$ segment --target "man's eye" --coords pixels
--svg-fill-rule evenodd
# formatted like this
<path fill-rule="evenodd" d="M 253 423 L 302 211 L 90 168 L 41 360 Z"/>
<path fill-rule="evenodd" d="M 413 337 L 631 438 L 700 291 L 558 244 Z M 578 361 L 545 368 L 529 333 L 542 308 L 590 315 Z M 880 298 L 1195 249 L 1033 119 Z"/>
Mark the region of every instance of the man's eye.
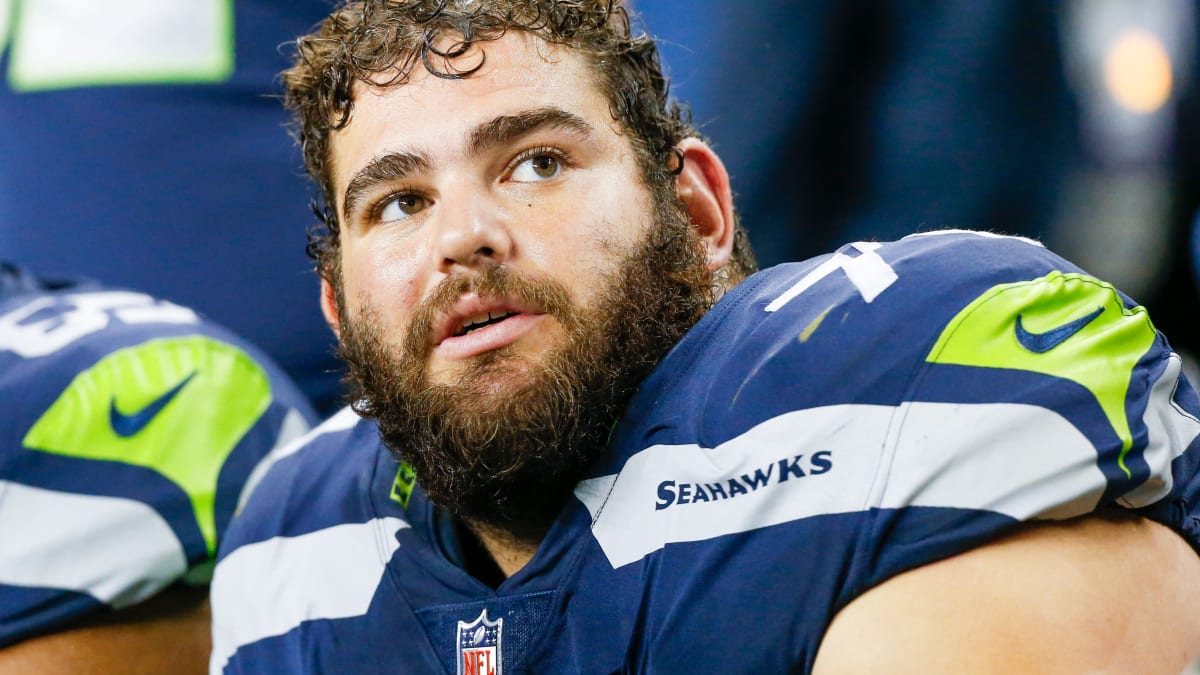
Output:
<path fill-rule="evenodd" d="M 556 176 L 562 171 L 562 164 L 560 159 L 554 155 L 542 153 L 532 156 L 520 162 L 512 172 L 511 180 L 515 182 L 536 182 L 546 180 Z"/>
<path fill-rule="evenodd" d="M 426 200 L 420 196 L 409 194 L 402 194 L 391 198 L 380 210 L 378 218 L 379 222 L 389 222 L 402 220 L 419 212 L 426 207 Z"/>

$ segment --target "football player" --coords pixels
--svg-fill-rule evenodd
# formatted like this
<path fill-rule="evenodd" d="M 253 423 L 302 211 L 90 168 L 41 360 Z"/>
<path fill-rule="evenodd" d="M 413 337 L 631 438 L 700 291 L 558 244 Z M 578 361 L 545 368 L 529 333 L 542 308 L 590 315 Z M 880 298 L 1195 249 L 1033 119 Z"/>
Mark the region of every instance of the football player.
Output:
<path fill-rule="evenodd" d="M 722 162 L 669 99 L 652 40 L 632 33 L 621 6 L 608 0 L 369 0 L 342 5 L 299 49 L 285 80 L 310 173 L 324 194 L 326 230 L 312 242 L 323 284 L 321 303 L 359 390 L 354 404 L 273 467 L 232 526 L 215 572 L 213 672 L 497 673 L 1068 672 L 1179 672 L 1200 650 L 1200 532 L 1197 508 L 1200 403 L 1169 346 L 1136 302 L 1030 240 L 964 231 L 929 232 L 889 243 L 853 242 L 826 256 L 755 273 Z"/>
<path fill-rule="evenodd" d="M 210 633 L 207 588 L 218 543 L 255 467 L 272 449 L 303 434 L 314 420 L 308 403 L 277 366 L 256 349 L 186 308 L 136 292 L 87 283 L 41 281 L 10 263 L 0 262 L 0 569 L 0 673 L 203 673 L 208 659 Z"/>

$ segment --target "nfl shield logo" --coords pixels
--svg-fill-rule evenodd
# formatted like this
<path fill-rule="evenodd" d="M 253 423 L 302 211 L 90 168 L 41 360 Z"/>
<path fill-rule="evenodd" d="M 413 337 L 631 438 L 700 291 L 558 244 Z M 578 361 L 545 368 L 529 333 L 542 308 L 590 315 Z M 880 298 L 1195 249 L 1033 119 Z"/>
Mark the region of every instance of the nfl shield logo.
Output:
<path fill-rule="evenodd" d="M 501 658 L 501 635 L 503 618 L 489 622 L 485 608 L 479 617 L 470 623 L 459 621 L 457 627 L 458 675 L 502 675 Z"/>

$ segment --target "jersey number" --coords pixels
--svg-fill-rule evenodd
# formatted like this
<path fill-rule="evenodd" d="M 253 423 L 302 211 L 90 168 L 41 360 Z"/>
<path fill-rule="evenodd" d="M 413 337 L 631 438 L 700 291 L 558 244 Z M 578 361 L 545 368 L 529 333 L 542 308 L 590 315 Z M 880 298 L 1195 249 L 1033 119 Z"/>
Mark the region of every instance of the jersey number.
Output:
<path fill-rule="evenodd" d="M 802 278 L 790 288 L 766 306 L 765 311 L 775 312 L 799 295 L 835 271 L 841 269 L 866 302 L 870 303 L 899 278 L 894 270 L 876 251 L 882 244 L 874 242 L 857 242 L 844 247 Z M 850 256 L 842 251 L 852 249 L 858 252 L 858 256 Z"/>
<path fill-rule="evenodd" d="M 83 337 L 104 329 L 113 318 L 127 324 L 169 323 L 174 324 L 194 324 L 199 320 L 192 310 L 139 293 L 112 291 L 67 295 L 60 298 L 42 297 L 0 317 L 0 351 L 11 351 L 24 358 L 35 358 L 55 353 Z M 40 313 L 46 314 L 46 318 L 33 318 Z M 64 310 L 59 303 L 69 305 Z"/>

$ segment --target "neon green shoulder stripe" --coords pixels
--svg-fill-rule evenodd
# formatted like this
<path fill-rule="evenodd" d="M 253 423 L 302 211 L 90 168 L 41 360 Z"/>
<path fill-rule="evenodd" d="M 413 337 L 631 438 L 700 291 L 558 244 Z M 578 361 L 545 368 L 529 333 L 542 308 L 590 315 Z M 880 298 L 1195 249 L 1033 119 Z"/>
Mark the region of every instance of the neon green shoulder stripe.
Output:
<path fill-rule="evenodd" d="M 211 554 L 217 548 L 214 504 L 218 477 L 225 460 L 271 403 L 270 383 L 262 368 L 241 350 L 206 337 L 192 336 L 154 340 L 109 354 L 89 369 L 79 374 L 26 435 L 22 444 L 33 450 L 92 460 L 120 462 L 152 469 L 177 484 L 190 499 L 197 522 Z"/>
<path fill-rule="evenodd" d="M 1149 351 L 1157 336 L 1144 307 L 1126 308 L 1112 285 L 1085 275 L 1055 271 L 1040 279 L 994 286 L 962 310 L 948 325 L 927 357 L 930 362 L 983 367 L 1015 369 L 1041 373 L 1074 381 L 1093 393 L 1123 445 L 1118 464 L 1129 475 L 1124 459 L 1132 445 L 1132 435 L 1125 408 L 1126 398 L 1136 363 Z"/>

